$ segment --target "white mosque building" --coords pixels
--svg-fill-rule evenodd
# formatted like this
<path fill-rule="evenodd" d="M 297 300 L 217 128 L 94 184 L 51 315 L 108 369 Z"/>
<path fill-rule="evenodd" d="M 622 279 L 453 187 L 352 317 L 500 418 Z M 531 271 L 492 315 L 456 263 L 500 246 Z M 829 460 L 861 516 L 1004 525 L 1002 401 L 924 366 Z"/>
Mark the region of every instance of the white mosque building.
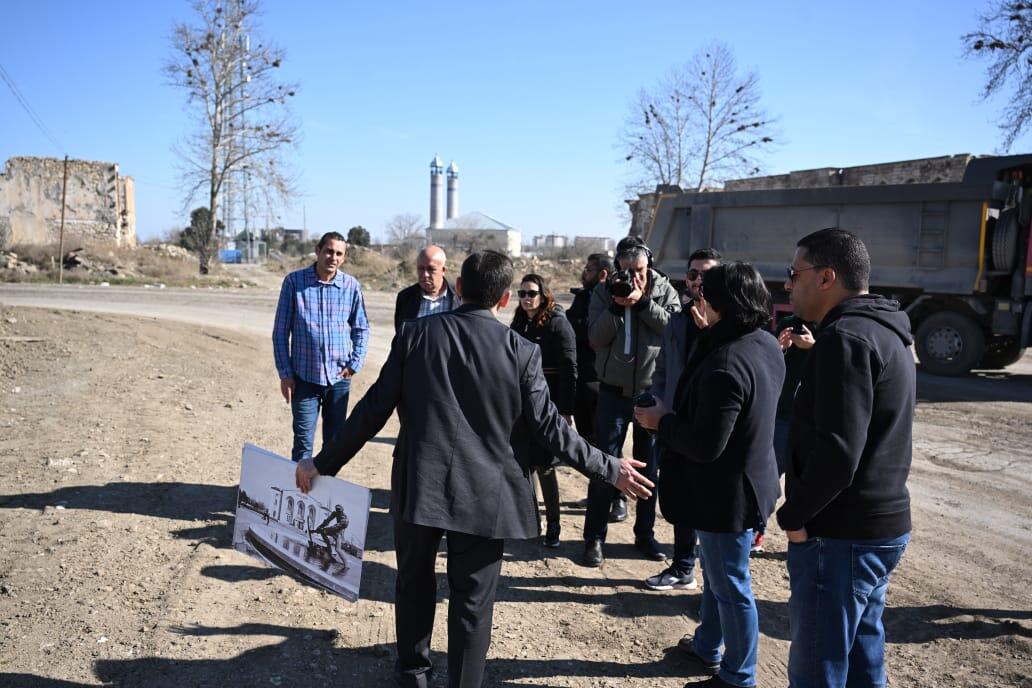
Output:
<path fill-rule="evenodd" d="M 459 216 L 458 179 L 460 170 L 453 160 L 447 168 L 447 198 L 446 215 L 442 217 L 443 203 L 442 195 L 445 172 L 440 156 L 435 155 L 431 163 L 430 225 L 427 229 L 427 242 L 443 247 L 446 252 L 469 252 L 485 249 L 495 249 L 516 258 L 521 255 L 522 235 L 520 231 L 476 210 Z"/>

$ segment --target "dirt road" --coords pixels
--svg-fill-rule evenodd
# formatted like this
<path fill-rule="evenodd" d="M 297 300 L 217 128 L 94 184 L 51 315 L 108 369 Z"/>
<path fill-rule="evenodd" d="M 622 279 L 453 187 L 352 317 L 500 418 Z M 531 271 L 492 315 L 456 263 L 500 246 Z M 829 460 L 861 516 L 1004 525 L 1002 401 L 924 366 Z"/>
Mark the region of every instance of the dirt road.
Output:
<path fill-rule="evenodd" d="M 248 440 L 284 454 L 289 450 L 289 411 L 279 399 L 268 336 L 277 293 L 266 289 L 220 291 L 1 285 L 0 295 L 0 686 L 189 686 L 337 684 L 353 686 L 391 685 L 394 557 L 387 506 L 390 451 L 398 429 L 395 420 L 346 468 L 345 477 L 375 489 L 360 603 L 353 605 L 299 585 L 228 549 L 241 445 Z M 914 541 L 893 581 L 886 620 L 892 686 L 1032 686 L 1032 596 L 1027 558 L 1032 552 L 1032 358 L 1004 372 L 949 380 L 920 375 L 913 473 Z M 568 471 L 560 476 L 564 507 L 562 548 L 546 553 L 533 541 L 508 544 L 486 685 L 537 686 L 680 686 L 695 679 L 672 645 L 695 624 L 699 593 L 650 593 L 640 582 L 659 568 L 634 556 L 630 523 L 614 526 L 601 571 L 577 566 L 582 511 L 570 504 L 584 496 L 585 479 Z M 754 588 L 761 613 L 760 686 L 784 686 L 788 641 L 784 538 L 774 530 L 766 554 L 753 561 Z M 366 370 L 356 379 L 353 404 L 369 385 L 388 348 L 393 294 L 368 294 L 374 336 Z M 445 649 L 443 599 L 433 646 Z M 672 530 L 661 524 L 658 538 L 669 545 Z"/>

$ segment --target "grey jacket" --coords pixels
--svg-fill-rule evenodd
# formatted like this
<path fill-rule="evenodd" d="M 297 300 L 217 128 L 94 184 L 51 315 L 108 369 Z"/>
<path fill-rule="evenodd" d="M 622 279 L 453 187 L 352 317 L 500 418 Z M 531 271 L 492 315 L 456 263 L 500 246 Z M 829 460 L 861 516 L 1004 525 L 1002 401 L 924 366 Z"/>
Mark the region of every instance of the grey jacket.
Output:
<path fill-rule="evenodd" d="M 593 289 L 589 310 L 589 342 L 596 352 L 595 368 L 599 379 L 604 384 L 622 388 L 624 397 L 631 397 L 651 387 L 657 357 L 661 346 L 663 332 L 672 314 L 680 308 L 678 294 L 667 278 L 654 270 L 650 270 L 650 290 L 631 310 L 615 305 L 606 285 L 602 282 Z M 626 319 L 629 315 L 629 328 Z"/>

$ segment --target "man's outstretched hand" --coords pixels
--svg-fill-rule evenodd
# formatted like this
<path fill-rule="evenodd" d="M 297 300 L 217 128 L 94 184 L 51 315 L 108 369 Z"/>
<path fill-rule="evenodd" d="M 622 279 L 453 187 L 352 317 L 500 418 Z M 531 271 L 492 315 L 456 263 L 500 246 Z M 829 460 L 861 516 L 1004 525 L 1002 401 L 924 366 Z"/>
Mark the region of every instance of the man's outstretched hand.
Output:
<path fill-rule="evenodd" d="M 319 473 L 312 459 L 308 458 L 298 462 L 296 469 L 295 476 L 296 487 L 303 493 L 306 494 L 311 490 L 313 480 Z"/>
<path fill-rule="evenodd" d="M 635 469 L 647 466 L 644 462 L 626 458 L 620 460 L 620 466 L 616 486 L 620 491 L 631 497 L 642 499 L 648 499 L 652 494 L 651 489 L 655 484 Z"/>

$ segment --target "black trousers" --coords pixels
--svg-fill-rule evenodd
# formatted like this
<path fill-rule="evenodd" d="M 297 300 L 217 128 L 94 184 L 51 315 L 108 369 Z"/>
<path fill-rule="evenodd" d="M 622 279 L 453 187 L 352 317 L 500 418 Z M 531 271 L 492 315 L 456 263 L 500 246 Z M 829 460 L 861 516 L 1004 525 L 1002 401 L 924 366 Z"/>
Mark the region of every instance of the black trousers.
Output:
<path fill-rule="evenodd" d="M 556 471 L 554 467 L 536 467 L 534 470 L 537 475 L 541 489 L 541 494 L 544 504 L 547 524 L 558 523 L 560 519 L 559 488 Z"/>
<path fill-rule="evenodd" d="M 458 532 L 411 524 L 396 518 L 394 524 L 395 544 L 398 566 L 395 615 L 398 659 L 396 669 L 398 684 L 405 688 L 427 688 L 432 668 L 429 653 L 437 596 L 435 564 L 440 540 L 447 536 L 447 575 L 449 587 L 448 626 L 448 674 L 450 688 L 479 688 L 482 683 L 486 657 L 491 638 L 493 609 L 501 567 L 504 541 Z"/>
<path fill-rule="evenodd" d="M 633 400 L 603 386 L 599 392 L 596 422 L 596 445 L 601 451 L 614 456 L 621 457 L 628 427 L 632 428 L 633 446 L 633 457 L 647 465 L 640 472 L 652 481 L 656 483 L 658 458 L 655 449 L 655 437 L 633 421 Z M 612 501 L 620 493 L 615 487 L 598 480 L 590 480 L 588 491 L 588 502 L 585 515 L 584 538 L 587 542 L 597 540 L 605 542 L 608 528 L 608 517 Z M 654 536 L 654 526 L 656 517 L 657 491 L 649 499 L 636 501 L 634 532 L 636 539 L 650 538 Z"/>
<path fill-rule="evenodd" d="M 577 432 L 587 441 L 593 445 L 595 444 L 595 429 L 599 383 L 594 382 L 583 384 L 579 382 L 576 389 L 574 417 Z"/>

